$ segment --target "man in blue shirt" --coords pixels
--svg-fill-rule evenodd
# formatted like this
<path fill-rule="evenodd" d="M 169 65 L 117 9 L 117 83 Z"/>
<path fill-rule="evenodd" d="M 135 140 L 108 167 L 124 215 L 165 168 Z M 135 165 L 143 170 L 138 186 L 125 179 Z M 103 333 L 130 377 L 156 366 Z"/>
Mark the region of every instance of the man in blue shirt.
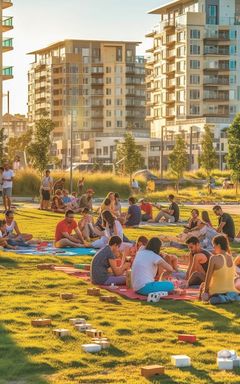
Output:
<path fill-rule="evenodd" d="M 141 218 L 141 209 L 137 204 L 136 206 L 136 201 L 134 197 L 130 197 L 128 201 L 129 201 L 129 206 L 127 215 L 126 219 L 126 223 L 125 223 L 127 227 L 135 226 L 140 224 Z"/>

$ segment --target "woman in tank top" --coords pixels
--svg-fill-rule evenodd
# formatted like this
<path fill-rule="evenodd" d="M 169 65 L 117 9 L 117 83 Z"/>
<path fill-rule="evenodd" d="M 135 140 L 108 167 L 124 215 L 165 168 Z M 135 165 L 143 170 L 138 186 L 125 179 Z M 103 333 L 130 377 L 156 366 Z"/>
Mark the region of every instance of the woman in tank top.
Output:
<path fill-rule="evenodd" d="M 223 235 L 219 235 L 213 238 L 214 255 L 210 259 L 205 282 L 202 288 L 202 294 L 205 294 L 204 300 L 208 298 L 208 299 L 215 295 L 227 294 L 228 293 L 236 292 L 234 283 L 235 273 L 235 268 L 233 260 L 230 251 L 229 247 L 229 243 L 227 237 Z"/>

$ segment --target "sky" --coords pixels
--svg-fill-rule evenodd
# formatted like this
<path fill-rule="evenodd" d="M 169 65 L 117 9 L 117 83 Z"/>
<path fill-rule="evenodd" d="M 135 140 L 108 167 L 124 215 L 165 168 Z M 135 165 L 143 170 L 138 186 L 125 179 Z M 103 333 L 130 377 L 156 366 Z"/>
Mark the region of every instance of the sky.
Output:
<path fill-rule="evenodd" d="M 27 72 L 30 64 L 33 60 L 33 56 L 27 54 L 27 53 L 43 47 L 57 41 L 71 38 L 78 39 L 131 40 L 144 42 L 138 49 L 138 54 L 144 54 L 146 49 L 151 47 L 151 39 L 146 39 L 145 34 L 152 30 L 153 26 L 158 22 L 158 16 L 146 14 L 148 11 L 158 7 L 170 1 L 168 0 L 12 0 L 14 6 L 5 10 L 4 15 L 10 15 L 14 17 L 14 30 L 4 34 L 4 37 L 14 37 L 14 50 L 4 55 L 4 66 L 14 66 L 14 80 L 9 80 L 4 82 L 4 93 L 10 90 L 10 113 L 27 113 Z M 4 97 L 3 102 L 4 114 L 6 111 L 6 97 Z"/>

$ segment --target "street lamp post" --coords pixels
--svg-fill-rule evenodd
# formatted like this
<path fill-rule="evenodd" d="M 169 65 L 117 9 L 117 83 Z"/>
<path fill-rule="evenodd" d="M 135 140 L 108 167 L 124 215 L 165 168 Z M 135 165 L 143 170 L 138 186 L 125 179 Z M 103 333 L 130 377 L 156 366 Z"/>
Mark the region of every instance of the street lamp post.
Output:
<path fill-rule="evenodd" d="M 72 195 L 73 189 L 73 113 L 71 109 L 70 122 L 70 192 Z"/>
<path fill-rule="evenodd" d="M 162 180 L 163 178 L 163 161 L 164 145 L 164 139 L 163 134 L 164 130 L 164 126 L 161 126 L 161 144 L 160 159 L 160 176 Z"/>

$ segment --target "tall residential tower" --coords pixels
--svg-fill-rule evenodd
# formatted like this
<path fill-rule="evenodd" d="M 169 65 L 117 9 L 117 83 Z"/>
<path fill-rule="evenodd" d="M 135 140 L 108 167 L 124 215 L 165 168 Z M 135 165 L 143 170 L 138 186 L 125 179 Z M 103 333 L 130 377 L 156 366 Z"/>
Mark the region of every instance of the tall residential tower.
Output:
<path fill-rule="evenodd" d="M 77 40 L 65 40 L 30 53 L 36 56 L 28 75 L 29 79 L 28 113 L 30 122 L 34 123 L 41 117 L 44 112 L 48 112 L 55 124 L 53 135 L 53 141 L 56 145 L 56 155 L 62 157 L 63 165 L 67 165 L 69 152 L 68 145 L 70 137 L 70 131 L 71 118 L 74 138 L 74 161 L 81 161 L 80 145 L 78 145 L 78 139 L 96 138 L 102 134 L 112 135 L 117 134 L 124 134 L 128 129 L 137 133 L 146 133 L 145 112 L 145 65 L 144 58 L 136 56 L 136 48 L 139 42 Z"/>
<path fill-rule="evenodd" d="M 236 114 L 240 111 L 240 0 L 175 0 L 148 13 L 159 15 L 159 22 L 147 36 L 153 39 L 153 47 L 148 51 L 150 55 L 147 65 L 147 103 L 148 107 L 147 118 L 150 122 L 152 136 L 162 138 L 162 168 L 166 169 L 168 153 L 173 147 L 175 136 L 180 133 L 184 136 L 189 148 L 190 160 L 190 168 L 197 168 L 200 150 L 200 143 L 204 125 L 209 124 L 214 132 L 217 150 L 219 154 L 219 164 L 222 168 L 226 149 L 225 131 Z"/>

